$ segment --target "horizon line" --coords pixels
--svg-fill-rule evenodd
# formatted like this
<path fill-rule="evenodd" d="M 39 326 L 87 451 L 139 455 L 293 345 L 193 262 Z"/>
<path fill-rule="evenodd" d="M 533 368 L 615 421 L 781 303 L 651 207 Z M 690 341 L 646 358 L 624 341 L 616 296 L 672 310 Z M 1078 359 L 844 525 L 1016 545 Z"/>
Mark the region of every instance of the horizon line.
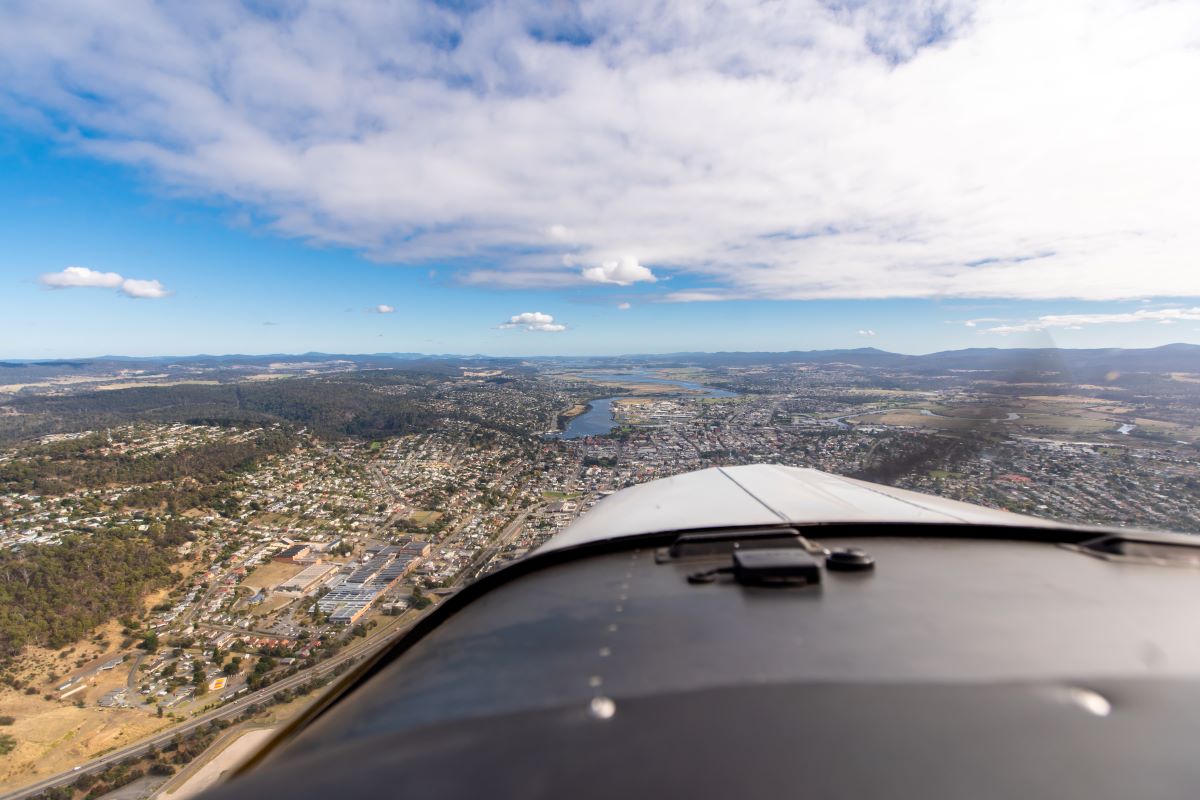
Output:
<path fill-rule="evenodd" d="M 384 351 L 369 353 L 342 353 L 319 351 L 210 354 L 205 353 L 134 356 L 114 354 L 91 356 L 32 358 L 12 357 L 0 358 L 0 363 L 41 364 L 87 361 L 91 362 L 113 360 L 145 361 L 183 359 L 219 359 L 314 356 L 359 358 L 378 357 L 397 358 L 404 355 L 408 360 L 429 359 L 469 359 L 524 360 L 577 358 L 606 359 L 703 355 L 779 355 L 795 353 L 828 353 L 841 352 L 854 353 L 871 352 L 889 355 L 917 357 L 974 350 L 1002 351 L 1006 350 L 1081 351 L 1095 351 L 1106 350 L 1149 351 L 1185 347 L 1200 348 L 1200 344 L 1188 342 L 1174 342 L 1152 347 L 1062 347 L 1054 346 L 1032 347 L 969 347 L 914 353 L 886 350 L 876 347 L 840 347 L 804 350 L 734 350 L 651 352 L 611 354 L 499 355 L 480 353 L 423 353 L 412 351 Z"/>

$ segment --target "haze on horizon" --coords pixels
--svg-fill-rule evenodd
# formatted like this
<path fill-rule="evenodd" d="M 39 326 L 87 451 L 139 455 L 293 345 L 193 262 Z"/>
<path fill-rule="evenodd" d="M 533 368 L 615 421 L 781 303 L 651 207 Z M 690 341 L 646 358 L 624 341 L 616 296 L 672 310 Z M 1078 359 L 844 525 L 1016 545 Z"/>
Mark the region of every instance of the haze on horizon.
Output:
<path fill-rule="evenodd" d="M 1188 100 L 1200 82 L 1200 6 L 1178 0 L 1093 2 L 723 3 L 700 11 L 688 3 L 581 3 L 157 2 L 129 0 L 49 4 L 18 0 L 0 9 L 0 282 L 0 359 L 207 353 L 395 352 L 579 355 L 722 350 L 775 351 L 870 346 L 909 354 L 976 346 L 1139 347 L 1200 340 L 1200 226 L 1193 224 L 1200 186 L 1200 106 Z"/>

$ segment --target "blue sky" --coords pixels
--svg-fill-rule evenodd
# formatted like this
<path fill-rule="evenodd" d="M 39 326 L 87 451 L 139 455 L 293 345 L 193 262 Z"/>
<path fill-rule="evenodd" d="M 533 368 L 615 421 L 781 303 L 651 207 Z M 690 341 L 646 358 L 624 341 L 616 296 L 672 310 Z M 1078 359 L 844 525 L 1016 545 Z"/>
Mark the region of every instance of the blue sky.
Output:
<path fill-rule="evenodd" d="M 265 14 L 263 4 L 114 2 L 68 8 L 16 1 L 0 17 L 0 358 L 221 353 L 405 351 L 518 355 L 876 347 L 909 353 L 974 346 L 1147 346 L 1200 339 L 1199 188 L 1200 109 L 1177 100 L 1200 84 L 1199 14 L 1194 4 L 961 3 L 764 5 L 734 2 L 698 18 L 688 4 L 482 5 L 465 10 L 424 3 L 287 3 Z"/>

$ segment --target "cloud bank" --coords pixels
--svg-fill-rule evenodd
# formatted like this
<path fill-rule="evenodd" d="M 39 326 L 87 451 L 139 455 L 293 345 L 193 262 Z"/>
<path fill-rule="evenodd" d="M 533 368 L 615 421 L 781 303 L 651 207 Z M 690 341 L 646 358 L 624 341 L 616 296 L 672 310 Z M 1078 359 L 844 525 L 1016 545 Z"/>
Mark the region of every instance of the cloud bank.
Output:
<path fill-rule="evenodd" d="M 1126 324 L 1144 322 L 1156 322 L 1160 324 L 1173 324 L 1180 321 L 1200 321 L 1200 307 L 1184 308 L 1145 309 L 1126 313 L 1110 313 L 1045 315 L 1032 320 L 1016 323 L 1000 325 L 985 329 L 984 333 L 1006 334 L 1036 332 L 1052 329 L 1079 329 L 1089 325 L 1116 324 Z"/>
<path fill-rule="evenodd" d="M 13 0 L 0 9 L 0 116 L 49 133 L 76 151 L 143 169 L 172 191 L 247 207 L 282 234 L 357 248 L 384 262 L 443 265 L 467 282 L 508 286 L 626 285 L 680 275 L 705 288 L 663 296 L 681 302 L 743 298 L 993 297 L 1114 299 L 1147 296 L 1200 296 L 1200 227 L 1193 218 L 1200 201 L 1200 104 L 1191 101 L 1200 82 L 1200 5 L 1191 0 L 978 0 L 914 0 L 910 3 L 758 2 L 734 0 L 704 7 L 669 0 L 562 3 L 294 2 L 259 10 L 256 4 L 96 0 L 82 5 Z"/>
<path fill-rule="evenodd" d="M 126 278 L 115 272 L 103 272 L 84 267 L 70 266 L 59 272 L 41 274 L 38 281 L 47 287 L 55 289 L 78 288 L 100 288 L 115 289 L 128 297 L 148 299 L 167 297 L 170 293 L 158 280 L 153 280 Z"/>
<path fill-rule="evenodd" d="M 567 329 L 565 325 L 556 323 L 553 316 L 539 312 L 524 312 L 511 317 L 508 322 L 502 324 L 498 327 L 505 329 L 517 329 L 536 332 L 561 332 Z"/>

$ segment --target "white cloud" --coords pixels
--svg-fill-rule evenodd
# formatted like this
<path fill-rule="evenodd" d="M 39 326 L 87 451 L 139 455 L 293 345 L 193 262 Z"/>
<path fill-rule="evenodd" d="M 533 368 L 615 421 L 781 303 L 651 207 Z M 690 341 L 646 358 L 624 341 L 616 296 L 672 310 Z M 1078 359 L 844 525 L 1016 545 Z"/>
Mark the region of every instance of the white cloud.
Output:
<path fill-rule="evenodd" d="M 260 14 L 249 4 L 108 1 L 62 4 L 14 0 L 0 10 L 0 113 L 11 122 L 59 129 L 61 143 L 89 155 L 146 168 L 167 190 L 238 203 L 285 234 L 359 249 L 386 262 L 488 265 L 470 274 L 472 282 L 532 286 L 633 283 L 656 277 L 634 260 L 625 268 L 616 255 L 634 253 L 662 276 L 682 275 L 709 289 L 668 294 L 676 302 L 738 298 L 988 297 L 1105 299 L 1200 296 L 1200 229 L 1194 219 L 1200 175 L 1200 104 L 1183 102 L 1200 82 L 1200 5 L 1192 0 L 925 0 L 908 3 L 731 0 L 696 13 L 691 4 L 614 0 L 605 3 L 379 4 L 316 0 Z"/>
<path fill-rule="evenodd" d="M 870 337 L 876 336 L 875 331 L 870 329 L 861 329 L 857 331 L 859 336 Z"/>
<path fill-rule="evenodd" d="M 555 322 L 553 316 L 539 312 L 523 312 L 523 313 L 512 316 L 508 322 L 500 325 L 500 328 L 542 332 L 561 332 L 567 330 L 566 326 Z"/>
<path fill-rule="evenodd" d="M 395 312 L 395 309 L 392 305 L 380 304 L 369 310 L 374 313 L 383 314 L 390 314 Z"/>
<path fill-rule="evenodd" d="M 162 298 L 171 294 L 158 280 L 130 279 L 124 279 L 119 288 L 120 292 L 131 298 Z"/>
<path fill-rule="evenodd" d="M 626 256 L 613 261 L 607 261 L 598 266 L 583 269 L 581 275 L 587 281 L 625 286 L 638 282 L 656 282 L 657 278 L 650 269 L 638 263 L 636 258 Z"/>
<path fill-rule="evenodd" d="M 1181 320 L 1200 320 L 1200 307 L 1185 308 L 1144 309 L 1126 313 L 1046 315 L 1027 321 L 988 328 L 984 332 L 1004 335 L 1015 333 L 1038 332 L 1053 328 L 1072 329 L 1080 329 L 1085 325 L 1124 324 L 1144 322 L 1156 322 L 1160 324 L 1173 324 Z"/>
<path fill-rule="evenodd" d="M 104 288 L 113 289 L 132 298 L 160 298 L 168 296 L 170 292 L 157 280 L 125 278 L 116 272 L 103 272 L 84 267 L 70 266 L 59 272 L 42 274 L 38 280 L 45 286 L 56 289 L 73 288 Z"/>
<path fill-rule="evenodd" d="M 622 311 L 629 310 L 633 307 L 629 302 L 622 302 L 617 305 L 617 309 Z"/>
<path fill-rule="evenodd" d="M 85 267 L 71 266 L 59 272 L 42 274 L 39 279 L 43 285 L 53 288 L 91 287 L 100 288 L 119 288 L 124 280 L 118 273 L 97 271 Z"/>

